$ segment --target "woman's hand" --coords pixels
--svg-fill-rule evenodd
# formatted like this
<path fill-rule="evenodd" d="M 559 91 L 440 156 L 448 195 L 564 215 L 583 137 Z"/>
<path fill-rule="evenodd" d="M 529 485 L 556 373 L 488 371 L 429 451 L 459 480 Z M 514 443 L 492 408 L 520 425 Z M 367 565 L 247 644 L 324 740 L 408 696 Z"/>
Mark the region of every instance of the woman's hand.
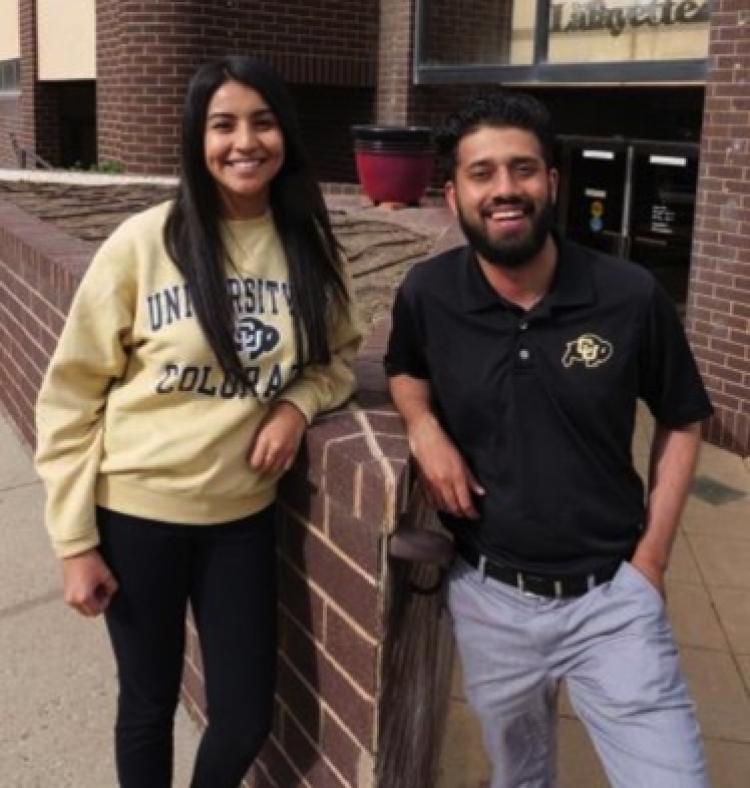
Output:
<path fill-rule="evenodd" d="M 118 584 L 98 550 L 93 548 L 83 553 L 62 559 L 64 596 L 65 602 L 84 616 L 93 617 L 103 613 L 110 604 L 111 599 L 118 589 Z"/>
<path fill-rule="evenodd" d="M 260 426 L 249 449 L 248 460 L 251 468 L 262 475 L 286 472 L 291 468 L 299 448 L 307 423 L 303 414 L 291 403 L 281 400 L 274 404 Z"/>

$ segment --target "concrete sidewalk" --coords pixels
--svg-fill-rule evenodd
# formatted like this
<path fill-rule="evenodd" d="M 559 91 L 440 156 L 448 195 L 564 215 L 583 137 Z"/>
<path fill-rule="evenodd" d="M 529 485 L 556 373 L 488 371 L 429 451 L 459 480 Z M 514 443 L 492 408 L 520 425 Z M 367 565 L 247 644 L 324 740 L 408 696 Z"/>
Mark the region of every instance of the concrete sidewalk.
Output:
<path fill-rule="evenodd" d="M 22 444 L 7 418 L 0 412 L 0 524 L 3 540 L 0 562 L 2 589 L 0 596 L 0 785 L 4 788 L 114 788 L 116 784 L 112 746 L 112 731 L 116 699 L 114 666 L 102 618 L 88 620 L 71 611 L 62 601 L 59 565 L 49 546 L 43 524 L 43 487 L 33 471 L 28 448 Z M 197 728 L 180 707 L 177 717 L 175 786 L 187 786 L 198 737 Z"/>

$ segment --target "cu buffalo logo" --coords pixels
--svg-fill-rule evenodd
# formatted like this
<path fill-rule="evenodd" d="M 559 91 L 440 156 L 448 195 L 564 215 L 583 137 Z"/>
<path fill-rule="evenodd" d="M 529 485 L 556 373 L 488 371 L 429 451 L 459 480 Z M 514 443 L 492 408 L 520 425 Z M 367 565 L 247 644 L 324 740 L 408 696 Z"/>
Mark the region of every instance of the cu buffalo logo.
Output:
<path fill-rule="evenodd" d="M 604 363 L 610 359 L 613 353 L 613 344 L 592 333 L 585 333 L 576 339 L 566 343 L 566 349 L 562 359 L 563 366 L 568 368 L 577 363 L 581 363 L 587 368 L 594 368 Z"/>
<path fill-rule="evenodd" d="M 249 357 L 252 361 L 262 354 L 271 350 L 279 343 L 279 333 L 275 328 L 266 325 L 256 318 L 246 317 L 239 320 L 235 330 L 235 345 L 238 351 L 249 353 Z"/>

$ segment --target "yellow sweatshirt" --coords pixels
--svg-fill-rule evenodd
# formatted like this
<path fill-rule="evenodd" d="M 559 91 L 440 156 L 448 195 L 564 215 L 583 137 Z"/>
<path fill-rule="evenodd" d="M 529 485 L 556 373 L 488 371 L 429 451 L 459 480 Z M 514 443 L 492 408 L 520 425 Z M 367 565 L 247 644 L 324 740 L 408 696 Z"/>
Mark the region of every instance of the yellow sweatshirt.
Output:
<path fill-rule="evenodd" d="M 223 231 L 234 267 L 227 266 L 227 283 L 236 315 L 235 337 L 249 380 L 243 386 L 226 379 L 195 318 L 183 278 L 168 256 L 163 241 L 163 228 L 170 204 L 164 203 L 127 219 L 99 249 L 81 283 L 44 380 L 37 403 L 37 469 L 47 488 L 46 522 L 56 554 L 62 558 L 82 552 L 98 544 L 95 504 L 131 515 L 177 523 L 203 525 L 234 520 L 261 510 L 275 499 L 278 476 L 261 477 L 249 468 L 247 457 L 252 438 L 274 398 L 290 401 L 311 421 L 317 412 L 338 406 L 352 394 L 355 380 L 349 364 L 361 340 L 352 309 L 330 309 L 329 320 L 333 358 L 329 365 L 308 365 L 296 376 L 286 259 L 270 213 L 262 218 L 224 222 Z"/>

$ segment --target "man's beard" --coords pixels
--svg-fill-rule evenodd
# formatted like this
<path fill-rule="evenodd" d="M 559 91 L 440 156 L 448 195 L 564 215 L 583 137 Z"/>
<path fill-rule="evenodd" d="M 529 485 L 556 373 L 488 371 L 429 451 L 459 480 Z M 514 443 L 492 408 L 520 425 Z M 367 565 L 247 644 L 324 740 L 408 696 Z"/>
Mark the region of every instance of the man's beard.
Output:
<path fill-rule="evenodd" d="M 554 224 L 555 214 L 554 204 L 547 199 L 536 215 L 532 215 L 530 231 L 522 236 L 494 241 L 488 235 L 483 225 L 477 226 L 469 222 L 458 204 L 457 209 L 459 224 L 469 243 L 480 257 L 490 263 L 497 266 L 512 269 L 520 268 L 527 264 L 541 251 Z M 529 204 L 522 201 L 502 203 L 506 205 L 516 205 L 526 209 Z"/>

